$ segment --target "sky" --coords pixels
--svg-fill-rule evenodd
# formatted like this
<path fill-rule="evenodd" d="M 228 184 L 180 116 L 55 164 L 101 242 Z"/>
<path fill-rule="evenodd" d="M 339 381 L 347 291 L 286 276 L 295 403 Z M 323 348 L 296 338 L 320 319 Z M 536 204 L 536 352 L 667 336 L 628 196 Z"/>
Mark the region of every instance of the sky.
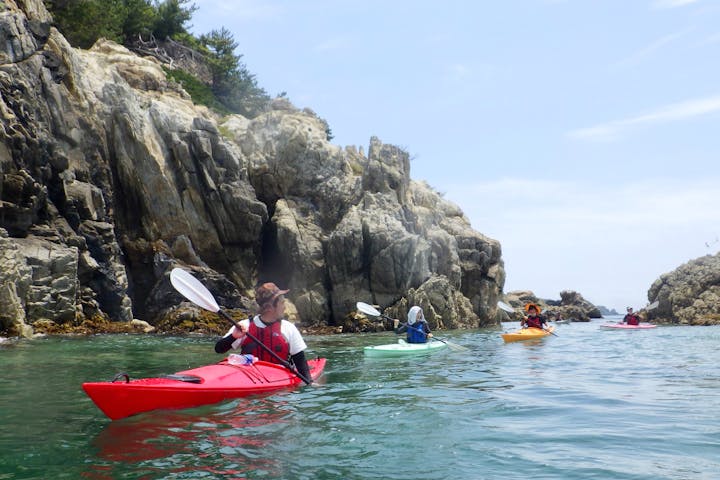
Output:
<path fill-rule="evenodd" d="M 197 35 L 226 27 L 234 36 L 242 62 L 271 97 L 284 92 L 297 108 L 309 107 L 329 122 L 337 146 L 368 146 L 371 135 L 404 149 L 411 155 L 411 178 L 424 181 L 463 210 L 474 229 L 501 242 L 507 278 L 503 291 L 530 290 L 543 299 L 559 299 L 561 290 L 576 290 L 592 303 L 620 310 L 648 305 L 647 291 L 655 280 L 693 258 L 720 252 L 720 2 L 716 0 L 510 0 L 506 1 L 246 0 L 196 0 L 190 31 Z"/>

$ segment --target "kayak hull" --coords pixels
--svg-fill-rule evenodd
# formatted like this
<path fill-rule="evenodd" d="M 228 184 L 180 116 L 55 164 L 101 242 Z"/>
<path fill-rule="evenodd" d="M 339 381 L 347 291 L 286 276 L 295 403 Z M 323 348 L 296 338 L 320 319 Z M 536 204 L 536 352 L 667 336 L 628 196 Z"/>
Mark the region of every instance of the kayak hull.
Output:
<path fill-rule="evenodd" d="M 364 352 L 367 357 L 401 357 L 429 353 L 447 348 L 447 344 L 439 341 L 430 341 L 425 343 L 414 343 L 398 342 L 398 343 L 364 347 Z"/>
<path fill-rule="evenodd" d="M 231 399 L 271 392 L 300 385 L 303 381 L 283 366 L 269 362 L 259 361 L 251 365 L 231 365 L 225 359 L 222 362 L 176 373 L 167 377 L 163 377 L 104 382 L 87 382 L 82 384 L 82 388 L 100 410 L 112 420 L 116 420 L 148 411 L 160 409 L 181 409 L 216 403 Z M 324 370 L 326 359 L 320 358 L 308 361 L 313 380 L 317 379 Z"/>
<path fill-rule="evenodd" d="M 537 328 L 523 328 L 514 332 L 502 334 L 502 338 L 506 343 L 511 342 L 543 338 L 549 336 L 554 329 L 554 325 L 545 330 Z"/>
<path fill-rule="evenodd" d="M 642 323 L 638 325 L 629 325 L 621 323 L 615 324 L 605 324 L 601 325 L 602 328 L 609 329 L 633 330 L 649 329 L 658 327 L 654 324 Z"/>

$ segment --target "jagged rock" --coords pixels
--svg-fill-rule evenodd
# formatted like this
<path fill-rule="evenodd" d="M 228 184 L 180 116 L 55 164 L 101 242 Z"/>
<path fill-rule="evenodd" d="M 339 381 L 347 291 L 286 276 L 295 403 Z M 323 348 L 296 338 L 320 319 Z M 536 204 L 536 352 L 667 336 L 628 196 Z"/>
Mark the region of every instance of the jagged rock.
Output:
<path fill-rule="evenodd" d="M 647 312 L 649 319 L 657 323 L 667 323 L 693 325 L 713 325 L 720 324 L 720 253 L 713 255 L 707 255 L 690 261 L 682 265 L 673 271 L 662 275 L 653 283 L 648 292 L 648 298 L 650 302 L 659 301 L 658 307 Z"/>
<path fill-rule="evenodd" d="M 539 298 L 531 291 L 515 291 L 506 293 L 504 301 L 516 309 L 517 313 L 513 316 L 512 320 L 520 320 L 524 306 L 528 303 L 535 303 L 542 309 L 542 313 L 552 319 L 561 314 L 563 318 L 575 321 L 588 321 L 592 318 L 602 318 L 600 311 L 597 307 L 589 302 L 580 294 L 574 291 L 565 290 L 560 293 L 560 300 L 544 299 Z"/>
<path fill-rule="evenodd" d="M 57 324 L 141 319 L 155 325 L 181 300 L 168 283 L 168 271 L 178 264 L 196 273 L 225 307 L 252 309 L 253 286 L 260 281 L 273 281 L 289 289 L 289 316 L 303 327 L 338 325 L 361 299 L 398 309 L 412 301 L 421 302 L 440 328 L 473 327 L 496 322 L 497 302 L 505 280 L 500 243 L 474 231 L 460 209 L 425 184 L 411 180 L 409 155 L 402 149 L 371 137 L 367 157 L 362 148 L 334 146 L 327 141 L 327 123 L 309 109 L 299 110 L 284 98 L 273 102 L 263 114 L 251 119 L 235 115 L 220 118 L 205 107 L 193 105 L 187 93 L 167 79 L 161 65 L 164 55 L 139 56 L 110 41 L 100 40 L 89 50 L 73 49 L 54 28 L 41 0 L 7 3 L 0 24 L 6 41 L 0 44 L 0 118 L 0 227 L 7 229 L 10 242 L 53 246 L 65 259 L 38 279 L 0 271 L 0 309 L 7 318 L 2 324 L 24 325 L 46 317 Z M 33 256 L 21 249 L 15 265 L 28 265 Z M 38 287 L 58 289 L 54 299 Z"/>

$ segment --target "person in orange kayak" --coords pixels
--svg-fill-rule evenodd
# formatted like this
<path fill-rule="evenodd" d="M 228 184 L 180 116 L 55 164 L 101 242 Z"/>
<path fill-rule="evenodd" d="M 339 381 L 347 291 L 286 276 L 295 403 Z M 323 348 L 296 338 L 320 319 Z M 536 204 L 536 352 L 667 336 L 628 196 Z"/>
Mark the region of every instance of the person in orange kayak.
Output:
<path fill-rule="evenodd" d="M 533 303 L 527 303 L 524 308 L 528 315 L 524 317 L 521 321 L 521 328 L 535 328 L 544 329 L 544 325 L 547 325 L 547 320 L 544 316 L 540 315 L 541 310 L 539 306 Z"/>
<path fill-rule="evenodd" d="M 412 306 L 408 313 L 408 320 L 406 324 L 399 326 L 399 320 L 394 318 L 394 331 L 398 334 L 407 332 L 406 341 L 409 343 L 425 343 L 433 336 L 425 318 L 421 307 L 417 306 Z"/>
<path fill-rule="evenodd" d="M 627 307 L 627 312 L 623 319 L 623 323 L 625 323 L 629 325 L 639 325 L 640 323 L 640 319 L 638 315 L 633 312 L 633 308 L 631 307 Z"/>
<path fill-rule="evenodd" d="M 220 339 L 216 342 L 215 349 L 216 353 L 224 353 L 231 349 L 240 349 L 242 354 L 252 354 L 261 360 L 276 363 L 280 363 L 277 358 L 255 342 L 246 332 L 263 344 L 284 361 L 290 361 L 305 379 L 312 379 L 304 352 L 307 347 L 297 327 L 283 317 L 285 313 L 285 300 L 284 295 L 290 290 L 282 290 L 272 282 L 259 285 L 255 290 L 256 302 L 259 307 L 259 313 L 253 317 L 237 322 L 238 329 L 235 325 Z"/>

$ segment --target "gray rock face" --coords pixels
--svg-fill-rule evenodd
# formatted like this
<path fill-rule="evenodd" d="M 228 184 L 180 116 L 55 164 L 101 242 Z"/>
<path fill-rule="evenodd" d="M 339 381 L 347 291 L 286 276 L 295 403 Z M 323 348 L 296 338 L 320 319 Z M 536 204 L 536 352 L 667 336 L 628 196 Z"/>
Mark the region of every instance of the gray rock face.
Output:
<path fill-rule="evenodd" d="M 194 106 L 180 86 L 168 81 L 157 59 L 138 57 L 123 47 L 101 39 L 90 51 L 72 49 L 53 27 L 41 1 L 28 0 L 17 5 L 8 3 L 1 15 L 0 82 L 0 226 L 7 232 L 0 240 L 10 253 L 0 255 L 0 327 L 28 333 L 26 327 L 41 319 L 62 323 L 100 316 L 120 322 L 140 318 L 152 323 L 180 301 L 167 282 L 168 270 L 179 264 L 211 282 L 213 294 L 228 307 L 248 307 L 257 281 L 272 281 L 289 288 L 295 320 L 305 325 L 334 325 L 353 311 L 356 300 L 399 310 L 417 302 L 440 328 L 473 327 L 495 322 L 496 307 L 505 279 L 500 243 L 473 230 L 462 212 L 423 183 L 411 180 L 408 153 L 372 137 L 367 156 L 353 147 L 341 148 L 326 142 L 325 123 L 309 110 L 299 110 L 286 101 L 274 101 L 267 112 L 251 120 L 237 115 L 220 118 L 203 107 Z"/>
<path fill-rule="evenodd" d="M 659 301 L 658 308 L 648 312 L 649 318 L 658 323 L 669 323 L 691 325 L 713 325 L 720 324 L 720 253 L 713 255 L 707 255 L 693 260 L 682 265 L 672 272 L 664 274 L 652 284 L 648 292 L 648 298 L 650 302 Z"/>
<path fill-rule="evenodd" d="M 535 303 L 542 309 L 542 313 L 547 316 L 552 320 L 560 313 L 564 319 L 570 319 L 577 321 L 586 322 L 593 318 L 601 318 L 602 316 L 600 309 L 588 301 L 578 292 L 567 290 L 560 292 L 560 300 L 540 299 L 532 291 L 511 291 L 505 295 L 506 302 L 517 310 L 517 312 L 512 319 L 520 321 L 524 306 L 528 303 Z"/>

